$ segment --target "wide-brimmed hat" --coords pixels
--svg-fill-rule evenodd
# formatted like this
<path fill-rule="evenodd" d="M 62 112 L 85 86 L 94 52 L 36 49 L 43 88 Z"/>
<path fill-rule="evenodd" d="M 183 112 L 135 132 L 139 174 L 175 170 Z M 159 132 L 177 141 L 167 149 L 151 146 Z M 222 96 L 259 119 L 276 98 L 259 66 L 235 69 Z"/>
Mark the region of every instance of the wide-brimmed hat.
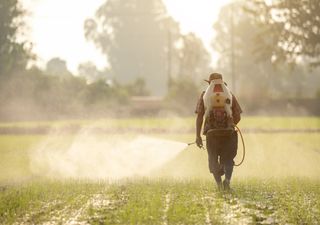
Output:
<path fill-rule="evenodd" d="M 209 80 L 203 80 L 209 83 L 213 80 L 218 79 L 222 79 L 222 75 L 218 73 L 212 73 L 212 75 L 211 73 L 208 79 Z"/>

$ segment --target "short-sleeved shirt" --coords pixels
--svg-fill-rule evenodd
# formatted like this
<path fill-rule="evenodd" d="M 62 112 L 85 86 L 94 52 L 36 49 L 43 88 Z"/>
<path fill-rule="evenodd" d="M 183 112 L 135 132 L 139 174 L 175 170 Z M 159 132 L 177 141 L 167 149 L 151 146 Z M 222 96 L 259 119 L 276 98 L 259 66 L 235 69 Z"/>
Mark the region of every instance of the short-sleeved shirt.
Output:
<path fill-rule="evenodd" d="M 236 125 L 240 120 L 240 115 L 242 112 L 242 110 L 235 96 L 232 93 L 232 107 L 231 105 L 233 120 Z M 205 111 L 204 103 L 203 98 L 203 97 L 205 93 L 206 92 L 202 92 L 202 93 L 198 101 L 195 112 L 196 114 L 200 114 L 204 115 Z M 204 127 L 208 127 L 206 125 L 206 120 L 205 123 Z M 204 129 L 204 134 L 206 133 L 206 129 Z"/>

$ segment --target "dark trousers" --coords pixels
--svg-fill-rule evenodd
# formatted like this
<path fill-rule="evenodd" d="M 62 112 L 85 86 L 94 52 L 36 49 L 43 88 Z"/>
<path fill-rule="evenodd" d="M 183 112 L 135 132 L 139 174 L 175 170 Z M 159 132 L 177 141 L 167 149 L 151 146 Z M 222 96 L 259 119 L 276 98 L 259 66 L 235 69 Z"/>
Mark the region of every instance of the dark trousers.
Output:
<path fill-rule="evenodd" d="M 222 137 L 215 136 L 210 133 L 206 134 L 206 145 L 208 153 L 209 170 L 213 174 L 215 179 L 217 183 L 221 183 L 221 171 L 223 168 L 225 175 L 226 179 L 230 180 L 232 175 L 233 170 L 234 162 L 233 160 L 237 153 L 238 137 L 237 132 L 233 132 L 230 136 Z"/>

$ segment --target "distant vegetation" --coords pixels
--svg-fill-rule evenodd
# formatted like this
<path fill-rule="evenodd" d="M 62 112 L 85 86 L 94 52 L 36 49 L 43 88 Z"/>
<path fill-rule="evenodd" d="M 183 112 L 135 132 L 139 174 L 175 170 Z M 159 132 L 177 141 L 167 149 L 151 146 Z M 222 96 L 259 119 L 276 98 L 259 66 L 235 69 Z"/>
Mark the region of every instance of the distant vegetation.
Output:
<path fill-rule="evenodd" d="M 319 17 L 313 17 L 319 7 L 314 1 L 294 2 L 283 0 L 270 6 L 262 1 L 249 1 L 245 3 L 233 3 L 225 6 L 221 11 L 217 22 L 213 25 L 216 35 L 212 42 L 212 48 L 219 54 L 218 65 L 214 68 L 210 67 L 210 55 L 200 39 L 194 34 L 181 34 L 179 26 L 167 13 L 162 0 L 146 0 L 142 5 L 136 0 L 109 0 L 100 7 L 94 17 L 87 19 L 84 23 L 84 34 L 88 41 L 92 41 L 108 60 L 110 67 L 100 70 L 91 62 L 84 62 L 79 65 L 77 74 L 72 74 L 67 68 L 67 62 L 59 58 L 53 58 L 47 62 L 46 68 L 30 67 L 29 63 L 38 57 L 32 53 L 32 40 L 23 40 L 27 28 L 24 22 L 26 13 L 17 0 L 0 1 L 0 106 L 0 120 L 31 119 L 77 118 L 129 115 L 135 114 L 130 107 L 137 104 L 131 101 L 131 96 L 160 96 L 164 98 L 158 109 L 151 112 L 155 115 L 164 114 L 192 115 L 198 96 L 206 87 L 203 81 L 212 71 L 218 71 L 222 73 L 229 86 L 237 97 L 245 112 L 251 114 L 293 114 L 316 115 L 320 113 L 319 102 L 320 83 L 319 68 Z M 285 48 L 285 39 L 289 47 Z M 276 11 L 279 15 L 271 13 Z"/>

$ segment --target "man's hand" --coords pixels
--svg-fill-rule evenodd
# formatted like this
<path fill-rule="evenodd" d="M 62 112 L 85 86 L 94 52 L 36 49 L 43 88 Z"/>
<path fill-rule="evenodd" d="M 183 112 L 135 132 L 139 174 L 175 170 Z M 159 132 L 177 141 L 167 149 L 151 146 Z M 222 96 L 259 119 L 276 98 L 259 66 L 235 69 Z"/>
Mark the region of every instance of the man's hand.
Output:
<path fill-rule="evenodd" d="M 200 148 L 204 147 L 203 146 L 203 142 L 201 137 L 199 136 L 197 136 L 196 141 L 196 145 Z"/>

